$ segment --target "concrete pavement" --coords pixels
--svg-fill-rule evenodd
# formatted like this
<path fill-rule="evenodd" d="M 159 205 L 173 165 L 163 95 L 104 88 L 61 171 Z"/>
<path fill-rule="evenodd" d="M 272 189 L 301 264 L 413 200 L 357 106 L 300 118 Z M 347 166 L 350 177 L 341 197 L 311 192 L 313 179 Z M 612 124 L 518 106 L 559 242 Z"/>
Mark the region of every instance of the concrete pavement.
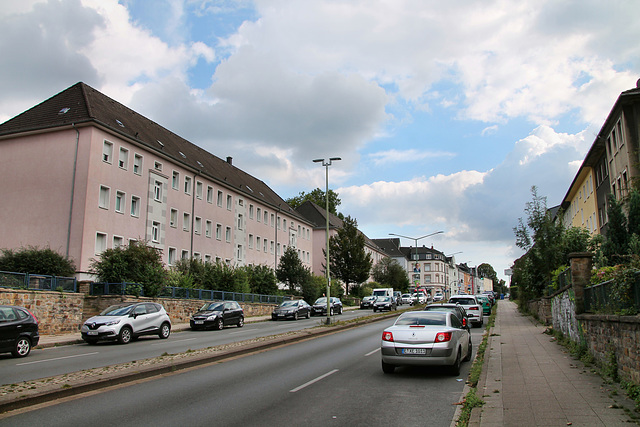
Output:
<path fill-rule="evenodd" d="M 474 409 L 469 425 L 483 427 L 506 426 L 627 426 L 636 423 L 622 408 L 633 408 L 633 402 L 622 392 L 617 392 L 617 386 L 606 384 L 600 376 L 591 372 L 591 368 L 571 356 L 567 349 L 557 343 L 552 336 L 544 333 L 547 327 L 536 323 L 534 319 L 520 314 L 515 303 L 504 300 L 499 302 L 495 326 L 491 330 L 485 357 L 485 364 L 477 390 L 478 396 L 485 401 L 484 407 Z"/>

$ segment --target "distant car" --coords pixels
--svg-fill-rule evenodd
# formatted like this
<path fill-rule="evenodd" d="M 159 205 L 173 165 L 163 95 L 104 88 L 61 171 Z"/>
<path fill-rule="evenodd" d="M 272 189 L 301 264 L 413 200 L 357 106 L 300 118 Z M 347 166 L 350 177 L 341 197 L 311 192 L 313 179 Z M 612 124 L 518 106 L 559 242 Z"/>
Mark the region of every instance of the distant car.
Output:
<path fill-rule="evenodd" d="M 401 299 L 403 304 L 408 304 L 412 305 L 414 301 L 411 295 L 412 294 L 404 293 L 406 294 L 402 294 Z"/>
<path fill-rule="evenodd" d="M 393 373 L 397 366 L 415 365 L 422 366 L 446 366 L 452 375 L 460 375 L 461 362 L 471 360 L 472 348 L 470 330 L 462 325 L 458 317 L 453 312 L 432 311 L 412 311 L 406 312 L 399 316 L 394 325 L 384 330 L 382 334 L 381 347 L 382 369 L 385 374 Z"/>
<path fill-rule="evenodd" d="M 212 328 L 220 331 L 224 326 L 233 325 L 240 327 L 244 327 L 244 313 L 242 308 L 237 301 L 225 301 L 223 302 L 214 302 L 206 303 L 201 307 L 199 311 L 192 315 L 190 321 L 190 326 L 192 330 L 205 329 Z"/>
<path fill-rule="evenodd" d="M 478 294 L 480 295 L 475 295 L 476 299 L 482 304 L 483 314 L 486 315 L 490 315 L 491 311 L 492 305 L 489 299 L 486 295 Z"/>
<path fill-rule="evenodd" d="M 394 297 L 385 297 L 378 297 L 373 305 L 373 312 L 386 310 L 390 311 L 393 310 L 397 310 L 397 306 Z"/>
<path fill-rule="evenodd" d="M 161 304 L 149 302 L 134 303 L 128 302 L 110 306 L 98 315 L 92 317 L 85 321 L 81 327 L 81 338 L 89 344 L 94 344 L 101 340 L 116 340 L 123 345 L 144 335 L 157 335 L 162 339 L 168 338 L 171 330 L 171 322 L 167 313 Z"/>
<path fill-rule="evenodd" d="M 444 300 L 444 297 L 442 293 L 436 293 L 433 298 L 433 302 L 438 302 Z"/>
<path fill-rule="evenodd" d="M 360 309 L 363 309 L 372 308 L 374 301 L 375 303 L 376 297 L 374 296 L 365 296 L 362 300 L 360 304 Z"/>
<path fill-rule="evenodd" d="M 312 309 L 312 315 L 326 315 L 327 305 L 327 301 L 326 297 L 319 297 L 314 303 Z M 342 314 L 343 310 L 343 305 L 339 298 L 335 297 L 330 297 L 330 315 L 338 314 Z"/>
<path fill-rule="evenodd" d="M 0 305 L 0 353 L 11 352 L 14 357 L 25 357 L 29 355 L 32 347 L 36 346 L 39 341 L 39 326 L 37 318 L 27 309 L 20 306 Z"/>
<path fill-rule="evenodd" d="M 470 323 L 479 327 L 483 325 L 483 309 L 481 303 L 479 303 L 475 296 L 471 295 L 454 295 L 449 299 L 448 303 L 458 304 L 462 306 L 465 310 Z"/>
<path fill-rule="evenodd" d="M 284 319 L 289 318 L 296 320 L 302 317 L 310 318 L 311 314 L 311 307 L 306 301 L 302 300 L 289 300 L 281 303 L 278 307 L 273 310 L 272 315 L 272 320 Z"/>
<path fill-rule="evenodd" d="M 422 311 L 448 311 L 452 312 L 457 315 L 462 323 L 463 327 L 468 327 L 469 324 L 466 311 L 462 306 L 458 304 L 442 303 L 435 303 L 427 305 Z"/>
<path fill-rule="evenodd" d="M 422 292 L 418 292 L 420 293 L 413 293 L 411 297 L 415 305 L 417 300 L 417 304 L 426 304 L 428 300 L 427 301 L 427 296 Z"/>

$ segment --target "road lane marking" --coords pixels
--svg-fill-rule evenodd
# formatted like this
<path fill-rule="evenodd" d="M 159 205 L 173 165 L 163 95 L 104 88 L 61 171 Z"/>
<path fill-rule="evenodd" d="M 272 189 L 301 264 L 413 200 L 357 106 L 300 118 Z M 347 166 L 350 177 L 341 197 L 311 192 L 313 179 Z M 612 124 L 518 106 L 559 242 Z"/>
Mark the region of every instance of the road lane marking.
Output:
<path fill-rule="evenodd" d="M 99 352 L 91 352 L 93 353 L 88 353 L 84 354 L 67 356 L 42 360 L 36 361 L 25 362 L 17 364 L 15 365 L 18 366 L 27 365 L 40 363 L 59 360 L 67 359 L 71 358 L 82 357 L 92 355 L 99 354 Z"/>
<path fill-rule="evenodd" d="M 378 348 L 374 350 L 366 354 L 365 353 L 365 357 L 367 357 L 381 350 L 379 349 L 381 348 Z"/>
<path fill-rule="evenodd" d="M 294 393 L 327 377 L 333 374 L 339 370 L 335 369 L 302 385 L 298 387 L 291 390 L 289 392 Z"/>

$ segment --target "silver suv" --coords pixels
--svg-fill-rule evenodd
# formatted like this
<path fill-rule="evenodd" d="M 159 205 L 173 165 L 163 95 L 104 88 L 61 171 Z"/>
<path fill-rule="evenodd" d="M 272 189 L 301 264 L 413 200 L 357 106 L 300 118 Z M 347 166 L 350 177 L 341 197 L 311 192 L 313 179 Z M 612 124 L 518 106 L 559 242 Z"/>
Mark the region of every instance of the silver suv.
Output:
<path fill-rule="evenodd" d="M 97 316 L 92 317 L 85 321 L 81 328 L 82 339 L 89 344 L 94 344 L 101 340 L 116 340 L 122 344 L 126 344 L 142 335 L 157 335 L 162 339 L 168 338 L 171 330 L 171 322 L 167 313 L 162 305 L 150 302 L 140 303 L 123 303 L 110 306 Z"/>

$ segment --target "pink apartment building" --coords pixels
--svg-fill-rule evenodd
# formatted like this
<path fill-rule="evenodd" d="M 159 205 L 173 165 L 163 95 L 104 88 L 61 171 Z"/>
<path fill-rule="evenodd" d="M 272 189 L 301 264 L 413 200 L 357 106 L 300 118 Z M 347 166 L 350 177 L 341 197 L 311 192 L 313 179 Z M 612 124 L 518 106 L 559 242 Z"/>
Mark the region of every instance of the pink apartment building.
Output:
<path fill-rule="evenodd" d="M 145 240 L 162 250 L 164 263 L 171 265 L 179 259 L 193 257 L 209 262 L 224 262 L 235 266 L 253 264 L 275 267 L 286 246 L 295 246 L 302 263 L 313 270 L 313 224 L 293 209 L 262 181 L 233 166 L 231 157 L 224 160 L 213 155 L 83 83 L 78 83 L 0 125 L 0 192 L 4 207 L 0 216 L 0 248 L 17 248 L 27 246 L 49 247 L 75 260 L 79 278 L 89 277 L 90 262 L 105 249 L 125 245 L 134 240 Z"/>

